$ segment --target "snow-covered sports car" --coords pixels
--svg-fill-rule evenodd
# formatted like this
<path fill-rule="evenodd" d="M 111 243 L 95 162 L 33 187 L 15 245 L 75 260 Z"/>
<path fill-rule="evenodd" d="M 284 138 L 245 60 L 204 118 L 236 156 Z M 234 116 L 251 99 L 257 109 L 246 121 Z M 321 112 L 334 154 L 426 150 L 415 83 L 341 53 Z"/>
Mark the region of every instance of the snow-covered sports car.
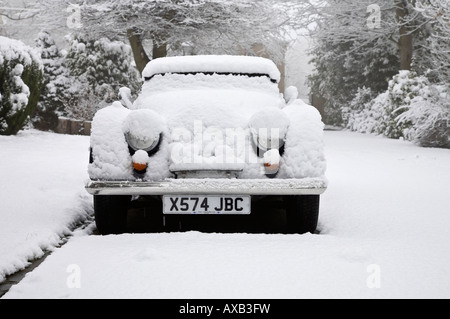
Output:
<path fill-rule="evenodd" d="M 90 163 L 88 169 L 90 180 L 86 188 L 94 197 L 94 205 L 97 228 L 101 234 L 121 233 L 126 231 L 128 210 L 133 204 L 146 202 L 151 211 L 160 217 L 156 219 L 163 225 L 178 215 L 247 215 L 252 213 L 252 202 L 274 196 L 281 198 L 286 210 L 287 229 L 293 233 L 315 232 L 318 223 L 320 195 L 324 193 L 327 187 L 323 137 L 324 126 L 317 110 L 301 101 L 295 88 L 289 88 L 284 96 L 279 91 L 280 72 L 271 60 L 258 57 L 236 56 L 189 56 L 155 59 L 149 63 L 143 73 L 144 81 L 142 91 L 134 103 L 129 102 L 129 93 L 125 87 L 121 91 L 121 101 L 98 111 L 92 123 Z"/>

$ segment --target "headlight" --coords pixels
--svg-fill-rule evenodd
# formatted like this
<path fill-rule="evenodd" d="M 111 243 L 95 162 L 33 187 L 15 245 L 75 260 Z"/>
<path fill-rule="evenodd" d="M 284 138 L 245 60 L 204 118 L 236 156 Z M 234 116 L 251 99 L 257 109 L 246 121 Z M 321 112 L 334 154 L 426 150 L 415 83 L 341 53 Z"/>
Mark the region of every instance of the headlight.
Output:
<path fill-rule="evenodd" d="M 131 149 L 135 151 L 143 150 L 144 151 L 149 152 L 157 148 L 161 138 L 164 128 L 164 121 L 160 116 L 153 111 L 145 109 L 132 111 L 124 121 L 122 128 L 126 141 Z"/>
<path fill-rule="evenodd" d="M 250 119 L 249 125 L 255 145 L 262 151 L 268 151 L 274 149 L 278 150 L 282 148 L 285 142 L 287 131 L 290 124 L 290 121 L 286 113 L 279 109 L 271 108 L 257 113 Z"/>
<path fill-rule="evenodd" d="M 149 152 L 155 148 L 158 144 L 159 142 L 159 138 L 155 139 L 156 138 L 146 137 L 137 137 L 132 134 L 129 132 L 125 134 L 126 140 L 130 147 L 135 151 L 142 150 Z"/>
<path fill-rule="evenodd" d="M 284 144 L 285 143 L 283 139 L 276 138 L 274 139 L 266 137 L 257 137 L 257 143 L 259 148 L 264 151 L 275 149 L 281 149 Z"/>

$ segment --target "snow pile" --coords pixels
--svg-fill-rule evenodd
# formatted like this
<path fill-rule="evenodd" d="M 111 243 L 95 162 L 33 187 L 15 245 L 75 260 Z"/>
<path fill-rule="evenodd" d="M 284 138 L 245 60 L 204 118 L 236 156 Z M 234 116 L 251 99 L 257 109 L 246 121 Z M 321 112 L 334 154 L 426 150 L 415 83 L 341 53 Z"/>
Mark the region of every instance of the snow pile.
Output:
<path fill-rule="evenodd" d="M 280 72 L 276 66 L 271 60 L 260 57 L 219 55 L 207 55 L 205 56 L 200 55 L 196 56 L 182 56 L 162 58 L 153 60 L 147 65 L 143 72 L 143 78 L 150 78 L 156 74 L 177 73 L 208 72 L 225 73 L 250 74 L 258 74 L 267 75 L 276 82 L 280 82 Z"/>

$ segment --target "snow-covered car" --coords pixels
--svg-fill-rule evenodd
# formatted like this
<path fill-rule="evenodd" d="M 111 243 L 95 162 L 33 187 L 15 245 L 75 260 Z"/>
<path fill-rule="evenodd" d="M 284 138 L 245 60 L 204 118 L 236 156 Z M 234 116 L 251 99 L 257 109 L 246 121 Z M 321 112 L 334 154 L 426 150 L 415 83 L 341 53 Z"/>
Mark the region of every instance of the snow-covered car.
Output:
<path fill-rule="evenodd" d="M 324 193 L 327 187 L 323 137 L 324 124 L 318 111 L 300 100 L 296 88 L 290 87 L 284 96 L 279 91 L 280 72 L 271 60 L 259 57 L 237 56 L 188 56 L 155 59 L 148 64 L 143 72 L 144 84 L 138 98 L 131 104 L 126 87 L 121 90 L 121 100 L 97 112 L 92 123 L 90 163 L 88 169 L 90 180 L 86 187 L 87 191 L 94 196 L 94 206 L 97 228 L 101 234 L 121 233 L 126 231 L 128 208 L 138 205 L 147 205 L 147 210 L 158 216 L 155 220 L 163 226 L 178 215 L 248 215 L 252 213 L 252 202 L 278 197 L 286 210 L 287 230 L 291 233 L 315 232 L 318 223 L 320 195 Z"/>

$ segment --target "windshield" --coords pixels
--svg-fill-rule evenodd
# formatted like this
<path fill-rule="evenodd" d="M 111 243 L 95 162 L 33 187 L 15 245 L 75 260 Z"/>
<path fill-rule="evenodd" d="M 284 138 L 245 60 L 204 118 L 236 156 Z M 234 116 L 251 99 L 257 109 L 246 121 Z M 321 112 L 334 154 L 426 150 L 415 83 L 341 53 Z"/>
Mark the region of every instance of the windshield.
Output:
<path fill-rule="evenodd" d="M 145 83 L 141 94 L 134 104 L 134 109 L 149 108 L 164 116 L 169 121 L 171 126 L 191 126 L 196 121 L 202 121 L 205 126 L 234 127 L 240 127 L 247 126 L 251 116 L 257 112 L 267 108 L 281 108 L 285 104 L 279 92 L 278 85 L 274 83 L 266 76 L 252 77 L 241 75 L 216 75 L 199 74 L 193 75 L 167 74 L 163 75 L 157 75 Z"/>

